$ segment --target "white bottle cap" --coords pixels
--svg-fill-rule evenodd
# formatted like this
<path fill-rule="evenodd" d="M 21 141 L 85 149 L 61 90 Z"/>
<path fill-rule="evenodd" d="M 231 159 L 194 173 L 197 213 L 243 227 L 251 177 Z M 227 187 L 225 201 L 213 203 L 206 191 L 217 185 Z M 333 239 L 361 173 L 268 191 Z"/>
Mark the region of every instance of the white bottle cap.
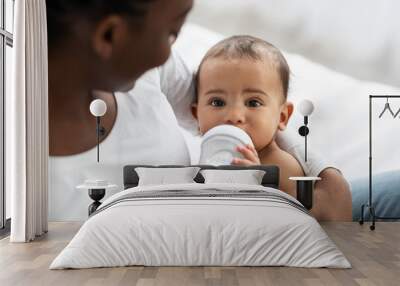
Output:
<path fill-rule="evenodd" d="M 220 125 L 211 129 L 203 136 L 201 145 L 200 164 L 223 165 L 230 165 L 233 158 L 243 158 L 242 154 L 236 150 L 236 147 L 240 145 L 245 145 L 249 144 L 253 145 L 252 141 L 249 135 L 243 130 L 239 128 L 232 125 Z"/>

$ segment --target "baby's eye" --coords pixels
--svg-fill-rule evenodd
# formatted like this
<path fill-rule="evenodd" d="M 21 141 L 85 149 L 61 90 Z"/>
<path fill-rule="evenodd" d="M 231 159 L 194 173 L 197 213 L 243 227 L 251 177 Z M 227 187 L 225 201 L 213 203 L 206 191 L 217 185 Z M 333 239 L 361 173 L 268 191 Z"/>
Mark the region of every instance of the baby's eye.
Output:
<path fill-rule="evenodd" d="M 258 107 L 262 105 L 262 103 L 260 101 L 256 100 L 252 99 L 254 100 L 249 100 L 246 104 L 247 106 L 252 107 Z"/>
<path fill-rule="evenodd" d="M 211 105 L 215 107 L 221 107 L 225 105 L 225 102 L 223 100 L 219 99 L 212 99 L 210 102 Z"/>

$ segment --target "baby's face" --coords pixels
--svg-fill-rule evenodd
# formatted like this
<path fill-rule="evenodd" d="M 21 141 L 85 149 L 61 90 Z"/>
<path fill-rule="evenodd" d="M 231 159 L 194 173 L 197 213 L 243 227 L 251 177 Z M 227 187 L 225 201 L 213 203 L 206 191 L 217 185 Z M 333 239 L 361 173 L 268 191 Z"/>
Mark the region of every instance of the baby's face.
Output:
<path fill-rule="evenodd" d="M 240 128 L 247 132 L 250 136 L 258 152 L 269 144 L 273 139 L 278 128 L 283 129 L 285 128 L 289 115 L 285 117 L 285 109 L 287 112 L 287 104 L 284 100 L 283 90 L 280 77 L 275 67 L 265 61 L 246 59 L 234 59 L 212 58 L 206 60 L 203 64 L 200 71 L 198 86 L 198 102 L 193 111 L 198 120 L 200 131 L 203 134 L 213 127 L 223 124 L 230 124 Z"/>

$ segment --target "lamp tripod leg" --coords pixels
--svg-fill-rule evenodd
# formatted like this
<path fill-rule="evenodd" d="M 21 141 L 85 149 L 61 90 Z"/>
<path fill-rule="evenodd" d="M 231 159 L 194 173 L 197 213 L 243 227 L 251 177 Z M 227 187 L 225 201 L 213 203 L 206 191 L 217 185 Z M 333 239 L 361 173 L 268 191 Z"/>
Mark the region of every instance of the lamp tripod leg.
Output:
<path fill-rule="evenodd" d="M 370 214 L 372 220 L 372 224 L 370 226 L 370 230 L 375 230 L 375 222 L 376 218 L 375 214 L 375 210 L 373 206 L 369 206 Z"/>
<path fill-rule="evenodd" d="M 362 225 L 363 225 L 364 221 L 364 211 L 365 205 L 364 203 L 361 207 L 361 210 L 359 224 Z"/>
<path fill-rule="evenodd" d="M 305 162 L 307 162 L 307 134 L 305 137 Z"/>
<path fill-rule="evenodd" d="M 97 117 L 96 120 L 96 126 L 97 124 L 96 128 L 97 142 L 97 162 L 99 162 L 99 152 L 100 130 L 100 117 Z"/>

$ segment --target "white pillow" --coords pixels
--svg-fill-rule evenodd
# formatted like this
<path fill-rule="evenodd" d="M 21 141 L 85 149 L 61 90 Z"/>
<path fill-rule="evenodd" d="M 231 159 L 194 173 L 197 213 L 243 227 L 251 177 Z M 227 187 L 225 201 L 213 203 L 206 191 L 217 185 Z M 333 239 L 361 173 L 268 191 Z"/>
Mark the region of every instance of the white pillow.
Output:
<path fill-rule="evenodd" d="M 189 167 L 167 168 L 158 168 L 137 167 L 135 170 L 139 176 L 139 180 L 138 185 L 141 186 L 155 185 L 176 184 L 195 183 L 193 179 L 195 178 L 197 174 L 200 169 L 199 167 Z"/>
<path fill-rule="evenodd" d="M 200 172 L 204 178 L 206 183 L 229 183 L 255 185 L 261 185 L 264 176 L 266 172 L 262 170 L 227 170 L 211 169 L 201 170 Z"/>

